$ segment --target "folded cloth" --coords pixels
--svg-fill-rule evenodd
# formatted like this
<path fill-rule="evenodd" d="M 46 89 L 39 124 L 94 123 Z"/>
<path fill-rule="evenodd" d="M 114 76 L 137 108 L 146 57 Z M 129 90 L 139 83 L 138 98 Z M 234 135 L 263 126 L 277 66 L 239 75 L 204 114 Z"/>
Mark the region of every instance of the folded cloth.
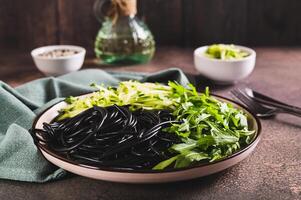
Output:
<path fill-rule="evenodd" d="M 95 83 L 114 86 L 121 81 L 132 79 L 133 80 L 138 80 L 142 82 L 156 82 L 165 83 L 169 80 L 174 80 L 183 85 L 187 84 L 188 80 L 181 70 L 173 68 L 166 70 L 151 74 L 123 72 L 107 72 L 100 70 L 93 69 L 76 72 L 55 78 L 52 77 L 39 79 L 14 88 L 0 81 L 0 100 L 2 108 L 0 114 L 0 179 L 7 179 L 34 182 L 44 182 L 58 179 L 64 176 L 66 172 L 49 163 L 41 154 L 36 147 L 30 134 L 27 130 L 31 128 L 34 119 L 37 114 L 65 97 L 79 95 L 93 91 L 93 88 L 89 87 L 90 83 Z"/>

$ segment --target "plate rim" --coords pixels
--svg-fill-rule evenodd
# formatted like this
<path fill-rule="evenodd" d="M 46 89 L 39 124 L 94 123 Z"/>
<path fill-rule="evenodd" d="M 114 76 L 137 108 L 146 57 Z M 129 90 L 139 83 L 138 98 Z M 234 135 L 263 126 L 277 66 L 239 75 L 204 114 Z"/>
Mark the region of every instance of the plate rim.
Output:
<path fill-rule="evenodd" d="M 212 93 L 210 96 L 216 97 L 220 99 L 223 99 L 239 106 L 248 112 L 249 115 L 253 118 L 256 123 L 257 127 L 257 132 L 255 137 L 252 142 L 245 147 L 246 148 L 241 149 L 233 154 L 222 159 L 212 162 L 202 163 L 195 165 L 182 168 L 175 168 L 159 170 L 145 169 L 133 170 L 118 168 L 103 167 L 99 167 L 88 165 L 77 163 L 64 157 L 57 154 L 47 148 L 43 145 L 36 141 L 32 135 L 34 142 L 38 149 L 45 159 L 46 159 L 42 151 L 42 150 L 48 154 L 60 160 L 68 163 L 74 165 L 88 169 L 98 170 L 103 171 L 123 173 L 130 173 L 135 174 L 133 173 L 146 174 L 154 174 L 171 173 L 181 171 L 189 170 L 206 166 L 208 166 L 228 160 L 240 155 L 253 146 L 253 145 L 258 143 L 261 137 L 261 132 L 262 128 L 261 123 L 258 117 L 251 112 L 247 107 L 240 103 L 234 100 L 218 95 Z M 36 128 L 37 123 L 41 117 L 44 114 L 55 106 L 65 101 L 61 100 L 45 109 L 40 113 L 36 116 L 31 128 L 32 129 Z M 77 96 L 78 97 L 84 96 L 94 93 L 90 92 L 88 93 Z"/>

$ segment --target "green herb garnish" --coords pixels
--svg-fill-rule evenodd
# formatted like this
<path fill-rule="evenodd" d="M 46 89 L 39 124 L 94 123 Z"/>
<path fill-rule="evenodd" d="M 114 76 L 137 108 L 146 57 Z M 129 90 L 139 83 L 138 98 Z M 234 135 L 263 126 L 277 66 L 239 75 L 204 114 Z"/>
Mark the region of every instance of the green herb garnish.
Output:
<path fill-rule="evenodd" d="M 215 44 L 210 46 L 209 46 L 205 53 L 206 56 L 211 58 L 223 60 L 231 60 L 240 59 L 249 56 L 249 53 L 246 52 L 241 50 L 234 45 Z"/>

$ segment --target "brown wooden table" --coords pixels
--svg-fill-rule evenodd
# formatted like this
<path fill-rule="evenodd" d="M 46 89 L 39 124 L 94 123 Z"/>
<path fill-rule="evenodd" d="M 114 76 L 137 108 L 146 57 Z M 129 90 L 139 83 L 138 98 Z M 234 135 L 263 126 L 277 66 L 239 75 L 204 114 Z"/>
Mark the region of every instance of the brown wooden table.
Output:
<path fill-rule="evenodd" d="M 171 199 L 175 200 L 198 199 L 290 199 L 301 199 L 301 119 L 283 114 L 273 119 L 261 120 L 262 124 L 263 137 L 255 151 L 250 157 L 234 167 L 217 174 L 194 180 L 183 182 L 165 184 L 147 185 L 119 184 L 94 180 L 74 175 L 59 181 L 43 184 L 37 184 L 4 180 L 0 180 L 0 196 L 2 200 L 17 199 L 65 199 L 103 199 L 108 200 L 119 199 L 123 200 L 142 199 Z M 301 48 L 257 48 L 257 65 L 251 76 L 237 84 L 236 86 L 247 86 L 283 101 L 301 107 Z M 87 59 L 84 68 L 97 68 L 109 70 L 153 72 L 170 67 L 179 67 L 189 74 L 198 74 L 193 66 L 192 49 L 169 48 L 165 47 L 158 50 L 154 59 L 149 64 L 132 66 L 120 66 L 116 67 L 96 65 L 94 59 Z M 35 67 L 28 53 L 12 51 L 2 52 L 0 59 L 0 79 L 14 86 L 39 78 L 43 76 Z M 218 86 L 198 75 L 196 83 L 200 86 L 209 85 L 214 93 L 230 97 L 229 90 L 235 86 Z"/>

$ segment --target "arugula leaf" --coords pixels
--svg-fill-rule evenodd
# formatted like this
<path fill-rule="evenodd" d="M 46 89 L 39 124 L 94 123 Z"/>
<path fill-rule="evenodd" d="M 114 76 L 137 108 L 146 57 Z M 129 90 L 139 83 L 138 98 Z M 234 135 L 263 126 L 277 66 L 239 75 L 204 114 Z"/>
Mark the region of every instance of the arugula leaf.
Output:
<path fill-rule="evenodd" d="M 197 141 L 191 140 L 190 138 L 190 142 L 175 144 L 171 147 L 171 150 L 173 150 L 177 152 L 181 152 L 180 153 L 185 151 L 190 150 L 196 147 L 197 147 Z"/>
<path fill-rule="evenodd" d="M 189 166 L 193 163 L 197 161 L 204 160 L 209 158 L 207 154 L 202 152 L 190 151 L 186 151 L 179 155 L 177 159 L 174 167 L 177 168 L 187 167 Z"/>
<path fill-rule="evenodd" d="M 172 157 L 159 163 L 152 168 L 154 170 L 161 170 L 167 167 L 177 160 L 179 156 L 179 155 Z"/>

